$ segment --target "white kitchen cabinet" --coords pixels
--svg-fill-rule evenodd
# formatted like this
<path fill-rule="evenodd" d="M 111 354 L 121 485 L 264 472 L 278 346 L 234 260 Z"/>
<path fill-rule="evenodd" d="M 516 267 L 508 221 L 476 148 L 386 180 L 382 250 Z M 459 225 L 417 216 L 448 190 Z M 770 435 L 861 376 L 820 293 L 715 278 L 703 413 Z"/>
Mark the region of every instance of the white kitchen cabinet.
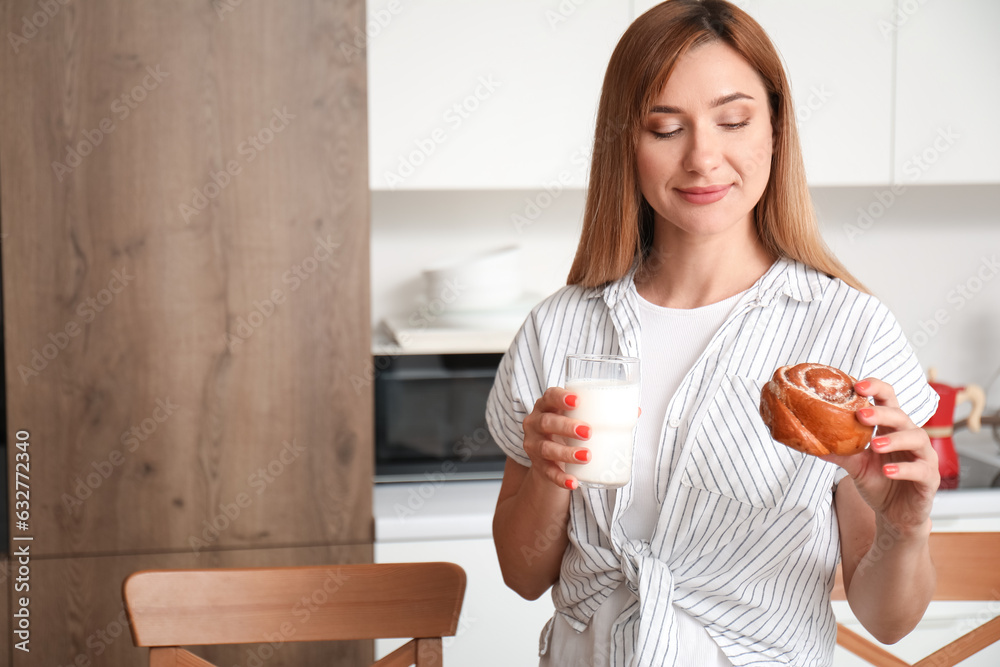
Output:
<path fill-rule="evenodd" d="M 951 0 L 947 2 L 926 2 L 922 0 L 900 0 L 898 15 L 893 25 L 897 35 L 898 52 L 895 130 L 895 182 L 904 184 L 1000 183 L 1000 163 L 996 155 L 1000 142 L 1000 125 L 996 118 L 1000 100 L 1000 4 L 994 0 Z"/>
<path fill-rule="evenodd" d="M 653 0 L 499 0 L 410 3 L 399 0 L 368 0 L 368 31 L 344 47 L 346 53 L 365 47 L 369 70 L 369 174 L 373 190 L 535 189 L 585 187 L 601 81 L 612 50 L 631 20 L 657 2 Z M 769 33 L 780 52 L 790 77 L 809 183 L 814 186 L 977 183 L 1000 183 L 1000 164 L 991 154 L 1000 144 L 1000 126 L 989 116 L 1000 103 L 1000 41 L 994 38 L 1000 22 L 1000 4 L 991 0 L 953 0 L 947 3 L 910 0 L 737 0 Z"/>
<path fill-rule="evenodd" d="M 475 665 L 479 667 L 508 667 L 512 665 L 533 665 L 538 663 L 538 639 L 543 627 L 554 611 L 548 594 L 535 601 L 525 601 L 503 584 L 492 538 L 471 539 L 437 540 L 379 543 L 374 546 L 376 563 L 443 561 L 456 563 L 465 569 L 467 577 L 467 590 L 456 636 L 443 639 L 443 664 L 448 665 Z M 402 644 L 405 640 L 376 640 L 376 658 L 383 657 Z"/>
<path fill-rule="evenodd" d="M 503 667 L 538 664 L 538 640 L 542 629 L 554 611 L 548 593 L 535 601 L 524 600 L 503 583 L 491 534 L 493 512 L 500 485 L 500 480 L 447 481 L 447 473 L 427 476 L 424 482 L 376 484 L 373 497 L 375 528 L 374 559 L 376 563 L 442 561 L 457 563 L 466 571 L 467 587 L 456 636 L 444 639 L 444 665 L 475 665 L 485 667 Z M 383 657 L 404 641 L 380 640 L 376 642 L 376 657 Z"/>
<path fill-rule="evenodd" d="M 893 43 L 879 31 L 879 23 L 892 15 L 894 0 L 749 0 L 742 5 L 769 33 L 784 61 L 791 84 L 808 180 L 811 186 L 885 184 L 890 178 L 892 118 L 892 73 Z"/>
<path fill-rule="evenodd" d="M 557 184 L 561 187 L 582 187 L 586 179 L 601 83 L 610 54 L 629 21 L 628 0 L 507 0 L 415 2 L 368 0 L 369 34 L 365 40 L 369 71 L 369 158 L 370 184 L 373 189 L 538 189 Z"/>
<path fill-rule="evenodd" d="M 743 0 L 735 3 L 761 24 L 776 46 L 789 76 L 809 184 L 816 186 L 885 184 L 890 180 L 892 120 L 893 43 L 880 29 L 880 24 L 891 19 L 895 2 L 890 0 Z M 649 0 L 633 0 L 635 17 L 658 2 Z"/>

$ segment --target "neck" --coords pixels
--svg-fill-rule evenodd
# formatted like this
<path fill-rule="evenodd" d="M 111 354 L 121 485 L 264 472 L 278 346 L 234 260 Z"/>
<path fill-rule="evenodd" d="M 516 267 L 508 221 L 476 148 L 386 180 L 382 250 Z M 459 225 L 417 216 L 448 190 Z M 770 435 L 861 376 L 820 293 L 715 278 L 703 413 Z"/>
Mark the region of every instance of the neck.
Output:
<path fill-rule="evenodd" d="M 687 235 L 671 225 L 657 224 L 652 249 L 635 278 L 637 290 L 644 299 L 658 305 L 671 308 L 688 309 L 716 303 L 748 289 L 765 273 L 775 260 L 762 246 L 751 221 L 725 234 L 702 236 Z"/>

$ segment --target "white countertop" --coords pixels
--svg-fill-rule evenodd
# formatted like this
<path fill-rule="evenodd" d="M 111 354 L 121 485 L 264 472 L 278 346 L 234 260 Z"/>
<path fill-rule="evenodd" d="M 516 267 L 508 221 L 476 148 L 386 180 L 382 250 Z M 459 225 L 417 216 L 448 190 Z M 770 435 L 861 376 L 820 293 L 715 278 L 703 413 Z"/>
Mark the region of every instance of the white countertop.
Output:
<path fill-rule="evenodd" d="M 491 538 L 493 513 L 500 486 L 500 480 L 477 480 L 473 481 L 428 481 L 421 483 L 380 483 L 375 485 L 373 508 L 375 523 L 375 542 Z"/>
<path fill-rule="evenodd" d="M 450 481 L 429 479 L 424 482 L 375 484 L 373 504 L 376 542 L 393 542 L 427 540 L 491 538 L 492 518 L 500 486 L 500 480 Z M 1000 517 L 1000 489 L 966 489 L 938 491 L 931 514 L 936 525 L 946 529 L 950 525 L 963 526 L 954 522 Z M 988 437 L 963 438 L 957 446 L 963 458 L 972 459 L 1000 467 L 1000 450 Z"/>
<path fill-rule="evenodd" d="M 374 492 L 375 542 L 392 542 L 425 540 L 490 538 L 494 508 L 500 485 L 497 479 L 465 482 L 377 484 Z M 937 526 L 946 527 L 951 520 L 1000 517 L 1000 488 L 942 491 L 936 496 L 931 515 Z"/>

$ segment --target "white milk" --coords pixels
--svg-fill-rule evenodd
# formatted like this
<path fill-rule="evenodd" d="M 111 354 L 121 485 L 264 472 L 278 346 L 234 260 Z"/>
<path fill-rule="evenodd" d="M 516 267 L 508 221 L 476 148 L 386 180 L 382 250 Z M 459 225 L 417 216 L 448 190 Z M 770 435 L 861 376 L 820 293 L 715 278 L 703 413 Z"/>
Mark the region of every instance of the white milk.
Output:
<path fill-rule="evenodd" d="M 566 412 L 567 416 L 587 423 L 591 428 L 591 437 L 588 441 L 568 439 L 569 445 L 586 447 L 591 453 L 591 460 L 584 464 L 565 464 L 566 472 L 575 476 L 581 484 L 603 488 L 617 488 L 625 485 L 630 480 L 632 464 L 633 431 L 638 419 L 639 399 L 639 384 L 612 380 L 577 379 L 567 382 L 566 389 L 578 396 L 577 408 Z"/>

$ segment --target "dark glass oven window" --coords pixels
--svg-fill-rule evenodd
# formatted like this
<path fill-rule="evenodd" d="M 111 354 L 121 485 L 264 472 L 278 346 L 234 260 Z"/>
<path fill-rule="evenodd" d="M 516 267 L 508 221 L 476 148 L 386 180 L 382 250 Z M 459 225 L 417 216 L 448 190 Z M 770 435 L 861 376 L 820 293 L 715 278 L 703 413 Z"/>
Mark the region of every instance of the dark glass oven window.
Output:
<path fill-rule="evenodd" d="M 443 355 L 410 355 L 395 357 L 376 357 L 375 405 L 376 415 L 376 474 L 392 470 L 416 472 L 502 469 L 505 456 L 488 432 L 485 420 L 486 401 L 493 384 L 497 366 L 502 354 L 447 354 Z"/>

